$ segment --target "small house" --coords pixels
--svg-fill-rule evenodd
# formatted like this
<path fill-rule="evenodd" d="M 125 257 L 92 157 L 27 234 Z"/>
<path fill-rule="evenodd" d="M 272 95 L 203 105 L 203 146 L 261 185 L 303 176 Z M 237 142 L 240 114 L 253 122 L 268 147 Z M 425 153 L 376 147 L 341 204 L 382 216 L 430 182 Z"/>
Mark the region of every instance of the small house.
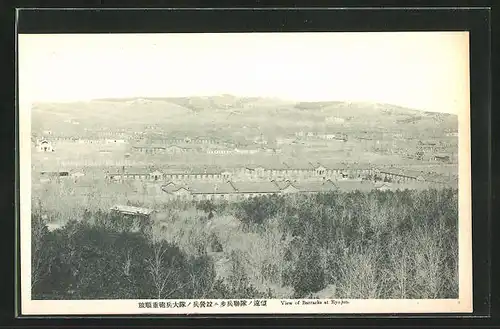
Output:
<path fill-rule="evenodd" d="M 46 140 L 41 140 L 38 146 L 38 150 L 41 152 L 53 152 L 55 151 L 51 143 Z"/>

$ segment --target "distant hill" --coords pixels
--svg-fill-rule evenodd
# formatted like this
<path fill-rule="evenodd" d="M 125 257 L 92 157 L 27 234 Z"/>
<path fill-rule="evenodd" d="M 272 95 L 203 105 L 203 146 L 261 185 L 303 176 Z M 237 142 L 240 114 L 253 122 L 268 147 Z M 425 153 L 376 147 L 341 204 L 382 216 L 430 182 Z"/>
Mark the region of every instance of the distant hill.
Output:
<path fill-rule="evenodd" d="M 349 126 L 349 130 L 372 128 L 392 130 L 392 129 L 414 131 L 456 129 L 458 122 L 457 115 L 426 112 L 388 104 L 334 101 L 328 102 L 294 102 L 272 98 L 243 98 L 230 95 L 207 97 L 194 97 L 158 98 L 144 97 L 138 98 L 100 99 L 83 102 L 59 103 L 42 103 L 34 104 L 32 112 L 32 130 L 46 129 L 75 132 L 94 127 L 125 128 L 140 129 L 145 126 L 154 125 L 170 129 L 193 131 L 207 130 L 216 131 L 221 129 L 230 130 L 252 129 L 289 131 L 318 127 L 325 129 L 341 129 Z"/>

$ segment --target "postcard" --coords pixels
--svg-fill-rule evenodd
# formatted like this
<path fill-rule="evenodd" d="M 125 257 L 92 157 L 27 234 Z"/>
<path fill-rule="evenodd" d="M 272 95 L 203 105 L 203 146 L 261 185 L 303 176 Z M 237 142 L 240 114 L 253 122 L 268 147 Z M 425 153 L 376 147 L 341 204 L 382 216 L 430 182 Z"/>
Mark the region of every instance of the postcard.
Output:
<path fill-rule="evenodd" d="M 26 315 L 244 314 L 472 313 L 472 238 L 470 148 L 469 37 L 467 32 L 345 32 L 339 33 L 20 34 L 18 39 L 19 95 L 21 314 Z"/>

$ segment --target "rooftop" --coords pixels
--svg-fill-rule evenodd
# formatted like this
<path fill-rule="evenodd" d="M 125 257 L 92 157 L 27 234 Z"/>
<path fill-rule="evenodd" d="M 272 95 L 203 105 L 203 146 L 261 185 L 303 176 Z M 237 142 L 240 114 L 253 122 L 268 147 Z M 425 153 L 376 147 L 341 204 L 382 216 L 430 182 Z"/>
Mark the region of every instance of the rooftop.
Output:
<path fill-rule="evenodd" d="M 221 193 L 235 193 L 236 191 L 231 183 L 225 182 L 221 183 L 195 183 L 189 184 L 188 189 L 193 193 L 198 194 Z"/>
<path fill-rule="evenodd" d="M 307 182 L 293 183 L 292 186 L 296 187 L 299 191 L 304 192 L 327 192 L 335 190 L 338 188 L 335 184 L 328 180 L 329 181 L 325 181 Z"/>
<path fill-rule="evenodd" d="M 232 185 L 239 193 L 276 193 L 280 191 L 278 187 L 272 182 L 268 181 L 264 182 L 233 182 Z"/>
<path fill-rule="evenodd" d="M 375 188 L 375 184 L 371 182 L 363 181 L 339 181 L 335 182 L 335 184 L 340 191 L 352 192 L 355 191 L 369 191 L 374 189 Z"/>
<path fill-rule="evenodd" d="M 130 206 L 122 205 L 117 205 L 113 207 L 110 210 L 130 214 L 151 215 L 154 211 L 154 210 L 146 208 Z"/>

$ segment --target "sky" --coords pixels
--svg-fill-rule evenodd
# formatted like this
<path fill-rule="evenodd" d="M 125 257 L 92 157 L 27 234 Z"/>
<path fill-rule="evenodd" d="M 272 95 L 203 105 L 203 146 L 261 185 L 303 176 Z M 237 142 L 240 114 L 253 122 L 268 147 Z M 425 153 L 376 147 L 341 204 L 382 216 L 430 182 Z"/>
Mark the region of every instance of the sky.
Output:
<path fill-rule="evenodd" d="M 246 96 L 274 97 L 294 101 L 361 101 L 386 103 L 435 112 L 457 113 L 462 109 L 469 109 L 469 37 L 467 32 L 367 32 L 361 33 L 285 33 L 205 34 L 95 34 L 19 35 L 19 96 L 31 102 L 49 101 L 54 102 L 81 101 L 99 98 L 205 96 L 227 94 Z"/>

